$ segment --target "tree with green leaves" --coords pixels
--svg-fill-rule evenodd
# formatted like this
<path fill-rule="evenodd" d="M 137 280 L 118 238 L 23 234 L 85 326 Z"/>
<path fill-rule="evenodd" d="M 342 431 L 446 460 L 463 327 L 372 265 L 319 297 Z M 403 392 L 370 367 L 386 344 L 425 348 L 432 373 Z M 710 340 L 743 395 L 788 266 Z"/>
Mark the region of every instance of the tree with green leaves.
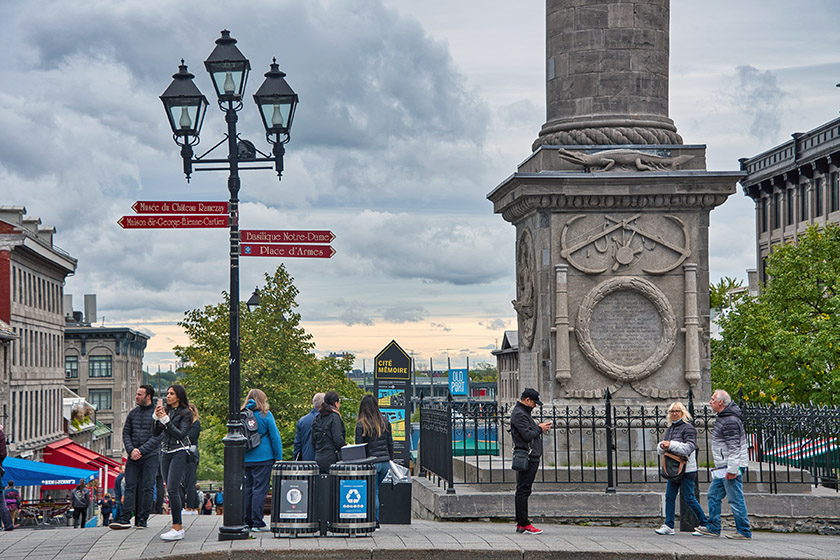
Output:
<path fill-rule="evenodd" d="M 749 401 L 791 403 L 840 404 L 840 279 L 840 227 L 827 225 L 823 228 L 812 226 L 799 239 L 797 244 L 789 243 L 776 247 L 766 260 L 768 280 L 758 298 L 744 297 L 718 319 L 722 339 L 712 341 L 712 381 L 715 388 L 724 388 L 734 395 L 740 390 Z"/>
<path fill-rule="evenodd" d="M 734 279 L 727 276 L 720 279 L 717 284 L 710 285 L 710 307 L 713 309 L 721 309 L 729 306 L 730 300 L 729 294 L 730 290 L 741 288 L 743 287 L 743 281 L 739 279 Z"/>
<path fill-rule="evenodd" d="M 313 354 L 312 336 L 300 326 L 300 315 L 294 312 L 298 290 L 282 264 L 272 275 L 265 274 L 265 285 L 259 289 L 260 306 L 250 312 L 244 303 L 240 303 L 240 351 L 242 400 L 250 389 L 259 388 L 265 392 L 282 437 L 285 457 L 291 459 L 296 421 L 311 409 L 312 395 L 334 389 L 342 396 L 342 413 L 349 433 L 353 433 L 356 412 L 362 392 L 345 374 L 352 368 L 354 358 L 351 354 L 341 358 L 319 358 Z M 199 478 L 220 480 L 222 476 L 223 438 L 227 432 L 226 424 L 228 419 L 229 294 L 223 293 L 222 302 L 186 312 L 184 320 L 179 323 L 190 339 L 190 345 L 176 347 L 176 354 L 185 362 L 183 382 L 200 413 L 202 432 L 199 443 L 201 454 Z"/>
<path fill-rule="evenodd" d="M 493 382 L 497 380 L 497 367 L 487 362 L 478 362 L 473 368 L 469 370 L 469 380 L 475 382 Z"/>

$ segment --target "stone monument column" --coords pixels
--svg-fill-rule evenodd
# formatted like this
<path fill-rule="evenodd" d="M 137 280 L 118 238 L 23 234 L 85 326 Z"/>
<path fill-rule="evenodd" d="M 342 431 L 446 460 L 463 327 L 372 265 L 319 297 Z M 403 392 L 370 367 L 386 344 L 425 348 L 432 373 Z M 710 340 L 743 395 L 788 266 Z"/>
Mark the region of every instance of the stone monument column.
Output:
<path fill-rule="evenodd" d="M 531 385 L 556 404 L 596 404 L 609 387 L 614 403 L 664 405 L 670 400 L 684 399 L 690 386 L 699 400 L 710 394 L 708 232 L 710 211 L 733 193 L 742 172 L 707 172 L 704 145 L 685 145 L 668 115 L 669 0 L 547 0 L 546 120 L 527 160 L 488 195 L 496 213 L 515 226 L 516 300 L 512 301 L 518 317 L 520 386 L 511 388 L 514 394 Z"/>

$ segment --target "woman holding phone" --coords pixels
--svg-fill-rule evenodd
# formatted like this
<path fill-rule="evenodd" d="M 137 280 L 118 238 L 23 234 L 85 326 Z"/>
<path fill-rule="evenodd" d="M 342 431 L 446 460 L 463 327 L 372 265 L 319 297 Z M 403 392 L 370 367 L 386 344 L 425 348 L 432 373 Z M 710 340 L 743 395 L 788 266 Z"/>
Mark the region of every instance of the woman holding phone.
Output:
<path fill-rule="evenodd" d="M 168 541 L 182 540 L 184 536 L 182 521 L 182 507 L 180 495 L 180 488 L 186 470 L 188 450 L 191 444 L 188 435 L 193 420 L 186 392 L 182 385 L 172 385 L 167 390 L 166 399 L 159 399 L 153 414 L 155 421 L 153 431 L 154 435 L 164 434 L 161 441 L 161 474 L 166 483 L 172 518 L 172 529 L 159 537 L 163 540 Z"/>

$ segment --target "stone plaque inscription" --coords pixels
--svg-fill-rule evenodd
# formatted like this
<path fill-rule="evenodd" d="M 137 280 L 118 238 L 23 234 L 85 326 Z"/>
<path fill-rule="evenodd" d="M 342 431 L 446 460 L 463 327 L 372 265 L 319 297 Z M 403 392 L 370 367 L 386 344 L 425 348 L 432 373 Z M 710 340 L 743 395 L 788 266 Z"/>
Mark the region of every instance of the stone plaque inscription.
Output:
<path fill-rule="evenodd" d="M 660 316 L 652 302 L 642 294 L 628 290 L 619 290 L 604 297 L 593 309 L 590 328 L 593 346 L 608 360 L 622 366 L 634 365 L 645 361 L 656 351 L 663 339 L 663 326 Z"/>

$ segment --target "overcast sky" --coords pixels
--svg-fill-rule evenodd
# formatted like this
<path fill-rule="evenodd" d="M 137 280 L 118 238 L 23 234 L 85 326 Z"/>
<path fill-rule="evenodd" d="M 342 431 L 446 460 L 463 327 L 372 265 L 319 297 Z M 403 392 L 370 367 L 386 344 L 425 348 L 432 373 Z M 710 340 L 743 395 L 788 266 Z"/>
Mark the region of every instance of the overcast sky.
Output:
<path fill-rule="evenodd" d="M 494 213 L 485 196 L 526 158 L 545 118 L 544 65 L 545 9 L 543 0 L 306 0 L 258 0 L 245 3 L 138 0 L 40 1 L 0 1 L 0 128 L 0 204 L 26 206 L 28 213 L 59 229 L 54 242 L 79 260 L 77 273 L 66 283 L 77 310 L 83 307 L 83 293 L 97 293 L 100 320 L 111 326 L 128 326 L 151 335 L 145 363 L 153 369 L 173 365 L 172 345 L 186 342 L 176 322 L 190 309 L 217 302 L 228 287 L 227 230 L 122 230 L 115 222 L 138 200 L 227 200 L 226 173 L 197 172 L 188 185 L 159 98 L 183 57 L 210 102 L 199 148 L 207 149 L 223 137 L 224 123 L 203 64 L 222 28 L 228 28 L 252 66 L 245 108 L 240 113 L 239 132 L 267 152 L 262 125 L 251 97 L 274 56 L 300 98 L 282 182 L 270 171 L 243 172 L 241 226 L 246 229 L 330 229 L 336 234 L 333 259 L 287 259 L 286 265 L 295 280 L 304 328 L 314 334 L 318 352 L 349 351 L 370 370 L 373 356 L 393 338 L 424 364 L 442 365 L 448 355 L 455 367 L 487 360 L 506 329 L 514 329 L 514 228 Z M 707 144 L 709 170 L 736 170 L 739 158 L 752 156 L 836 117 L 840 108 L 840 35 L 836 30 L 840 4 L 833 0 L 672 1 L 670 115 L 686 143 Z M 740 190 L 712 214 L 710 275 L 745 278 L 745 269 L 754 267 L 753 207 Z M 268 258 L 242 258 L 241 297 L 245 298 L 280 261 Z"/>

